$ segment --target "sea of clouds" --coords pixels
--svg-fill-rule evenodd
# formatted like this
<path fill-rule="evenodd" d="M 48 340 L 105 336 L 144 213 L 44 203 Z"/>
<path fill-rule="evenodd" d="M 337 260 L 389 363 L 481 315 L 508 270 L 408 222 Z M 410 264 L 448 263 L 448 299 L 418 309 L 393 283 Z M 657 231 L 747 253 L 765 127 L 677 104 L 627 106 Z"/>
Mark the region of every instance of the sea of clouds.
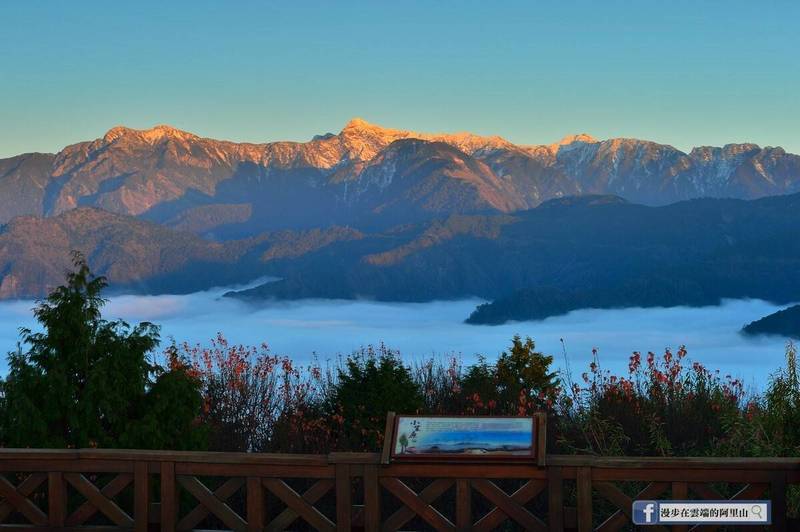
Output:
<path fill-rule="evenodd" d="M 307 363 L 316 355 L 320 361 L 333 360 L 363 346 L 383 342 L 410 361 L 432 356 L 445 357 L 456 354 L 466 363 L 474 361 L 478 353 L 486 355 L 490 360 L 506 348 L 514 334 L 533 337 L 539 349 L 553 355 L 557 366 L 564 368 L 563 337 L 569 367 L 576 378 L 585 370 L 592 358 L 592 349 L 597 348 L 601 366 L 618 372 L 626 371 L 628 358 L 633 351 L 662 353 L 666 347 L 687 346 L 690 359 L 742 378 L 748 385 L 762 388 L 771 374 L 783 364 L 786 339 L 777 337 L 747 338 L 738 333 L 743 325 L 782 308 L 760 300 L 731 300 L 718 307 L 688 308 L 682 307 L 643 309 L 581 310 L 535 322 L 520 322 L 497 326 L 464 325 L 463 320 L 481 300 L 438 301 L 426 303 L 391 303 L 368 301 L 315 300 L 253 304 L 221 297 L 228 289 L 221 288 L 183 295 L 123 295 L 112 297 L 103 312 L 107 319 L 121 318 L 131 323 L 148 321 L 161 325 L 162 347 L 171 341 L 207 344 L 220 331 L 230 342 L 254 345 L 266 342 L 274 353 L 288 355 L 298 362 Z M 18 327 L 37 328 L 32 313 L 33 301 L 0 301 L 0 350 L 6 352 L 15 348 L 19 339 Z M 6 374 L 5 357 L 0 360 L 0 374 Z"/>

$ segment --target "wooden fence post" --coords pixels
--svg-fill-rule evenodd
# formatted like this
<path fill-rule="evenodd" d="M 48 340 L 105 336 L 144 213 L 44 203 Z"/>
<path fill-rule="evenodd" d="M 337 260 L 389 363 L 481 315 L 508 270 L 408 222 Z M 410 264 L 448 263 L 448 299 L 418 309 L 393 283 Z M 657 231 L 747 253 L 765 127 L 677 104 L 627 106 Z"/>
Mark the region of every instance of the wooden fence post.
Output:
<path fill-rule="evenodd" d="M 161 514 L 161 530 L 165 532 L 174 532 L 177 523 L 178 509 L 177 490 L 175 474 L 175 463 L 166 461 L 161 463 L 160 473 L 161 499 L 161 504 L 160 508 Z"/>
<path fill-rule="evenodd" d="M 364 469 L 364 524 L 366 532 L 376 532 L 380 530 L 381 522 L 380 491 L 380 487 L 378 477 L 379 464 L 365 464 Z"/>
<path fill-rule="evenodd" d="M 67 505 L 67 498 L 66 485 L 62 472 L 50 472 L 48 475 L 48 523 L 50 527 L 63 527 L 66 519 Z"/>
<path fill-rule="evenodd" d="M 150 493 L 148 463 L 144 461 L 136 461 L 134 468 L 134 523 L 136 532 L 146 532 L 148 529 L 149 515 Z"/>
<path fill-rule="evenodd" d="M 548 492 L 548 510 L 549 530 L 552 532 L 562 532 L 564 528 L 563 484 L 562 471 L 560 466 L 547 466 Z"/>
<path fill-rule="evenodd" d="M 349 531 L 351 528 L 352 514 L 352 499 L 351 495 L 352 485 L 350 474 L 350 465 L 346 463 L 337 463 L 335 466 L 335 485 L 336 507 L 336 526 L 338 531 Z"/>
<path fill-rule="evenodd" d="M 772 503 L 772 526 L 771 530 L 776 531 L 787 531 L 787 526 L 786 471 L 777 471 L 771 474 L 770 489 L 770 496 Z"/>
<path fill-rule="evenodd" d="M 592 490 L 591 467 L 580 467 L 577 471 L 577 524 L 579 532 L 591 532 L 593 529 L 592 519 L 593 515 L 592 500 Z"/>
<path fill-rule="evenodd" d="M 263 530 L 264 524 L 264 495 L 260 477 L 248 477 L 247 480 L 246 506 L 248 530 L 252 532 Z"/>
<path fill-rule="evenodd" d="M 471 482 L 467 479 L 458 479 L 456 482 L 456 529 L 459 531 L 467 531 L 472 528 L 471 487 Z"/>

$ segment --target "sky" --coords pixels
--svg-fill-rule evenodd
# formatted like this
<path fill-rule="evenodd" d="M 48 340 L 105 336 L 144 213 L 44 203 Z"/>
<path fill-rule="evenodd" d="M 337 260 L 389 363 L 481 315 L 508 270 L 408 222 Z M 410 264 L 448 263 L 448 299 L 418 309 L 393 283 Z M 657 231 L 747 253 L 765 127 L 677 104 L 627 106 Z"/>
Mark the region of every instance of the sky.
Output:
<path fill-rule="evenodd" d="M 464 0 L 456 2 L 291 2 L 151 1 L 121 2 L 10 0 L 0 5 L 0 158 L 31 151 L 54 152 L 69 144 L 98 137 L 117 124 L 141 129 L 164 123 L 208 137 L 240 141 L 307 140 L 316 134 L 338 131 L 355 115 L 380 125 L 431 132 L 462 131 L 501 135 L 516 143 L 550 143 L 570 133 L 586 132 L 598 138 L 635 137 L 671 144 L 679 148 L 747 141 L 800 153 L 800 2 L 682 1 L 491 2 Z"/>

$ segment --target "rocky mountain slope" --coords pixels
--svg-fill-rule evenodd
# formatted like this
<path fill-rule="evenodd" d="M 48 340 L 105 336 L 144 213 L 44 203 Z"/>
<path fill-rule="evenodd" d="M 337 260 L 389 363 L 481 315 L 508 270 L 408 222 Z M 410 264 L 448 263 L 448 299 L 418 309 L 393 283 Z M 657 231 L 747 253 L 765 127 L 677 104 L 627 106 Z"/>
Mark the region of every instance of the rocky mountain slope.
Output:
<path fill-rule="evenodd" d="M 109 277 L 115 289 L 128 288 L 133 291 L 148 291 L 148 284 L 158 284 L 160 279 L 171 280 L 168 284 L 176 288 L 182 284 L 188 289 L 202 289 L 214 271 L 223 281 L 222 270 L 237 263 L 246 248 L 238 243 L 220 243 L 206 241 L 193 234 L 179 232 L 134 218 L 115 214 L 92 208 L 79 208 L 48 218 L 27 216 L 18 217 L 0 229 L 0 298 L 39 297 L 63 281 L 64 273 L 71 268 L 70 255 L 73 250 L 79 251 L 85 255 L 96 272 Z M 192 265 L 209 272 L 181 283 L 176 275 L 185 273 Z"/>
<path fill-rule="evenodd" d="M 92 207 L 119 214 L 133 216 L 221 240 L 248 237 L 266 230 L 351 225 L 367 229 L 383 229 L 399 223 L 414 223 L 455 214 L 509 213 L 531 208 L 549 199 L 575 195 L 613 194 L 634 202 L 658 206 L 695 197 L 726 197 L 748 199 L 800 191 L 800 158 L 779 148 L 761 148 L 752 144 L 736 144 L 718 148 L 703 147 L 684 153 L 670 146 L 634 139 L 615 139 L 599 141 L 587 135 L 570 136 L 555 144 L 538 146 L 515 145 L 499 137 L 484 137 L 466 133 L 437 135 L 385 128 L 354 118 L 338 134 L 320 135 L 308 142 L 236 143 L 203 138 L 168 126 L 158 126 L 145 131 L 116 126 L 99 139 L 70 146 L 55 154 L 27 154 L 0 161 L 0 224 L 20 215 L 56 216 L 78 207 Z"/>

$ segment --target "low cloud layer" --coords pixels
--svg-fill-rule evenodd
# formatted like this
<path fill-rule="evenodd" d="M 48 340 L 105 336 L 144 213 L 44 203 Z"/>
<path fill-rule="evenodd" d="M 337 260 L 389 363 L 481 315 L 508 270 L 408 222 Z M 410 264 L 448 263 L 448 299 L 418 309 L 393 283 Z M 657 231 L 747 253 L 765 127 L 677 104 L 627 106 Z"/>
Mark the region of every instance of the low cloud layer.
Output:
<path fill-rule="evenodd" d="M 266 341 L 275 353 L 288 355 L 300 362 L 308 362 L 315 352 L 322 361 L 349 353 L 363 345 L 384 342 L 410 360 L 461 353 L 465 363 L 472 362 L 479 353 L 492 358 L 505 348 L 514 334 L 533 337 L 539 349 L 554 355 L 558 367 L 564 364 L 560 339 L 564 339 L 571 368 L 575 377 L 587 369 L 593 347 L 598 348 L 601 367 L 625 372 L 630 353 L 635 350 L 661 352 L 667 347 L 687 346 L 690 358 L 713 368 L 744 378 L 746 383 L 762 388 L 771 373 L 783 364 L 785 339 L 775 337 L 752 339 L 741 336 L 738 331 L 745 324 L 782 308 L 759 300 L 729 301 L 720 307 L 655 309 L 583 310 L 537 322 L 516 323 L 500 326 L 475 326 L 463 324 L 463 320 L 480 301 L 476 300 L 405 304 L 358 301 L 320 301 L 276 302 L 254 305 L 221 297 L 226 290 L 218 289 L 185 295 L 137 296 L 114 296 L 104 310 L 105 318 L 122 318 L 131 323 L 151 321 L 162 326 L 163 346 L 171 340 L 205 344 L 220 331 L 233 343 L 258 344 Z M 5 352 L 16 348 L 19 326 L 36 327 L 31 312 L 33 301 L 0 301 L 0 348 Z M 0 371 L 5 375 L 6 363 L 2 360 Z"/>

